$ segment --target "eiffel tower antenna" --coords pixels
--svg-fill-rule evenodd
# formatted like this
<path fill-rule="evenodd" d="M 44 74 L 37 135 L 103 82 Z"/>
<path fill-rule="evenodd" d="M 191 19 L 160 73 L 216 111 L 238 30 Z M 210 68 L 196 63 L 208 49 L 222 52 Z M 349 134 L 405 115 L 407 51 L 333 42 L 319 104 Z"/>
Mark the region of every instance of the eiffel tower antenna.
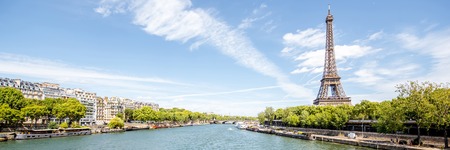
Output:
<path fill-rule="evenodd" d="M 334 44 L 333 33 L 333 24 L 332 26 L 333 16 L 330 10 L 330 5 L 328 5 L 328 14 L 325 20 L 326 24 L 326 38 L 325 59 L 323 76 L 321 80 L 321 85 L 317 97 L 314 101 L 314 105 L 334 105 L 347 104 L 351 105 L 351 101 L 350 97 L 347 97 L 345 93 L 342 85 L 340 81 L 341 77 L 338 74 L 337 68 L 335 60 Z"/>
<path fill-rule="evenodd" d="M 328 15 L 330 15 L 331 14 L 330 9 L 330 4 L 328 4 Z"/>

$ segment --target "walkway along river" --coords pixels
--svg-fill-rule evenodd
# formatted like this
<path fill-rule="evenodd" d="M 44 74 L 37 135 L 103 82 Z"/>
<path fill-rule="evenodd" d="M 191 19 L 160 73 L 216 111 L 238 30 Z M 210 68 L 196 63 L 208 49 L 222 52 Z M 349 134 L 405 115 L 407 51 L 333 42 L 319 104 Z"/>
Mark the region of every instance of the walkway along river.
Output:
<path fill-rule="evenodd" d="M 351 150 L 368 149 L 363 147 L 358 147 L 347 145 L 336 144 L 327 142 L 302 140 L 267 134 L 263 134 L 249 131 L 236 129 L 233 125 L 205 125 L 201 126 L 192 126 L 186 127 L 151 130 L 143 130 L 131 132 L 126 132 L 107 134 L 98 134 L 87 136 L 64 137 L 60 138 L 53 138 L 30 140 L 23 140 L 0 142 L 0 149 L 31 149 L 35 150 L 64 149 L 90 149 L 94 150 L 103 149 L 156 149 L 160 150 L 183 149 L 247 149 L 271 149 L 275 150 L 284 149 L 306 149 L 311 150 L 316 149 Z"/>

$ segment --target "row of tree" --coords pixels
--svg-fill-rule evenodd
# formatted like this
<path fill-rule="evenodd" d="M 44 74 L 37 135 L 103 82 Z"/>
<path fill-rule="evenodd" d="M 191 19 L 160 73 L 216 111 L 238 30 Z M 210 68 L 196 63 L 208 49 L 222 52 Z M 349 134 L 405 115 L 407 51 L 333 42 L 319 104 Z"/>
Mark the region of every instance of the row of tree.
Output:
<path fill-rule="evenodd" d="M 445 146 L 448 147 L 447 132 L 450 125 L 450 91 L 449 84 L 439 84 L 428 82 L 420 83 L 416 81 L 403 84 L 397 86 L 398 97 L 393 99 L 380 102 L 373 102 L 365 100 L 354 106 L 345 105 L 335 106 L 302 106 L 290 107 L 283 109 L 282 108 L 275 110 L 271 107 L 267 107 L 265 111 L 258 113 L 258 118 L 261 123 L 265 121 L 282 120 L 283 123 L 289 126 L 298 127 L 323 128 L 328 129 L 341 129 L 350 119 L 365 120 L 374 120 L 378 121 L 374 125 L 378 132 L 389 133 L 394 133 L 397 131 L 402 131 L 408 129 L 404 125 L 405 121 L 412 120 L 416 121 L 418 128 L 418 140 L 420 143 L 420 128 L 429 130 L 432 126 L 444 132 L 445 138 Z"/>
<path fill-rule="evenodd" d="M 147 121 L 162 122 L 170 122 L 176 124 L 182 124 L 192 122 L 197 122 L 202 123 L 214 120 L 220 120 L 224 121 L 229 120 L 242 120 L 240 121 L 249 120 L 255 120 L 255 117 L 235 116 L 231 116 L 212 114 L 202 113 L 198 112 L 194 112 L 184 109 L 180 108 L 176 108 L 168 109 L 160 108 L 159 110 L 155 110 L 150 107 L 145 106 L 136 110 L 130 109 L 126 109 L 123 118 L 128 122 L 133 120 L 147 122 Z M 122 118 L 119 114 L 118 116 Z"/>
<path fill-rule="evenodd" d="M 270 124 L 275 120 L 281 120 L 285 124 L 289 126 L 296 127 L 322 128 L 333 129 L 340 129 L 348 122 L 353 107 L 348 105 L 341 105 L 336 107 L 332 106 L 320 106 L 322 107 L 314 106 L 305 106 L 289 107 L 284 109 L 280 108 L 275 110 L 271 107 L 267 107 L 265 111 L 258 114 L 258 118 L 261 123 L 267 120 Z"/>
<path fill-rule="evenodd" d="M 47 98 L 43 100 L 28 99 L 24 97 L 20 90 L 8 87 L 0 87 L 0 129 L 4 126 L 14 126 L 16 127 L 22 124 L 26 119 L 30 119 L 36 125 L 37 121 L 41 118 L 43 125 L 45 120 L 49 120 L 51 118 L 58 118 L 60 121 L 67 118 L 69 119 L 69 126 L 74 122 L 78 122 L 81 118 L 85 116 L 86 111 L 86 107 L 82 104 L 76 99 L 72 98 L 65 99 L 61 99 Z"/>

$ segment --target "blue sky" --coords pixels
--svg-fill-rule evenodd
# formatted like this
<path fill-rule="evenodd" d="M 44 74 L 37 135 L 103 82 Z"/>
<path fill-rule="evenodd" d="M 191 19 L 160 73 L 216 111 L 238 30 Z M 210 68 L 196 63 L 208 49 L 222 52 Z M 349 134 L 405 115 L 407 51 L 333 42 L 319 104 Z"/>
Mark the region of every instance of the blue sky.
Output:
<path fill-rule="evenodd" d="M 448 8 L 450 2 L 444 0 L 428 1 L 393 1 L 383 0 L 361 1 L 357 0 L 343 1 L 275 1 L 181 0 L 142 1 L 121 0 L 85 1 L 53 0 L 36 1 L 17 0 L 0 2 L 0 76 L 39 82 L 54 82 L 68 88 L 80 88 L 97 93 L 100 96 L 119 96 L 141 101 L 155 102 L 164 107 L 181 107 L 195 111 L 212 112 L 229 115 L 248 115 L 255 116 L 267 106 L 278 108 L 302 105 L 311 105 L 317 94 L 323 69 L 325 38 L 325 19 L 329 2 L 334 16 L 334 25 L 336 60 L 344 89 L 354 105 L 364 99 L 380 101 L 396 97 L 395 85 L 411 80 L 440 82 L 448 82 L 450 78 L 450 26 Z"/>

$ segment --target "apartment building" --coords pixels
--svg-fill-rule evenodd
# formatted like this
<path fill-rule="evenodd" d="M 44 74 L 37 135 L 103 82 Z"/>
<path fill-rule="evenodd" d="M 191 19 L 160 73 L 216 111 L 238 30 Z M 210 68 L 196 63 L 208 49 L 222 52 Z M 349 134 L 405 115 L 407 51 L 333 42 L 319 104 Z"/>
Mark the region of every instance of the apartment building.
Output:
<path fill-rule="evenodd" d="M 69 94 L 71 94 L 75 95 L 76 99 L 80 101 L 86 108 L 86 112 L 85 117 L 80 119 L 80 124 L 83 125 L 94 125 L 96 122 L 96 110 L 97 110 L 96 106 L 97 102 L 97 98 L 96 93 L 92 92 L 88 92 L 84 90 L 80 89 L 68 89 L 65 91 Z"/>
<path fill-rule="evenodd" d="M 107 123 L 112 119 L 119 113 L 124 114 L 126 108 L 127 109 L 137 109 L 141 108 L 145 106 L 148 106 L 152 108 L 157 111 L 158 109 L 159 111 L 159 105 L 155 103 L 138 102 L 127 98 L 117 97 L 106 97 L 102 98 L 98 97 L 97 100 L 97 124 L 102 124 Z"/>
<path fill-rule="evenodd" d="M 44 99 L 44 95 L 42 90 L 39 86 L 39 85 L 28 81 L 24 81 L 20 79 L 14 79 L 4 78 L 0 78 L 0 86 L 3 87 L 10 87 L 15 88 L 20 90 L 25 98 L 42 100 Z"/>

